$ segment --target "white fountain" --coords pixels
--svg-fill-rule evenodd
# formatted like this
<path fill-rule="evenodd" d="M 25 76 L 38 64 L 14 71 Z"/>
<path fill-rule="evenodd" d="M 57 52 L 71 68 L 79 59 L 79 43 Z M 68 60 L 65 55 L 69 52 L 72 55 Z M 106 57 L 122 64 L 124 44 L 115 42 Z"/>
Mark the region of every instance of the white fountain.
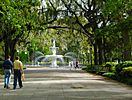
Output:
<path fill-rule="evenodd" d="M 57 64 L 57 60 L 60 60 L 63 64 L 64 60 L 63 58 L 66 57 L 64 58 L 68 58 L 72 61 L 74 61 L 76 58 L 77 57 L 75 53 L 71 52 L 66 53 L 64 56 L 62 55 L 57 55 L 56 52 L 58 48 L 57 46 L 56 48 L 56 42 L 54 38 L 53 42 L 53 46 L 51 47 L 50 48 L 50 49 L 52 53 L 52 55 L 45 55 L 45 57 L 43 53 L 39 51 L 35 52 L 36 53 L 34 54 L 38 56 L 35 56 L 35 61 L 37 63 L 39 61 L 44 61 L 44 62 L 49 60 L 50 58 L 51 60 L 51 67 L 59 67 Z"/>
<path fill-rule="evenodd" d="M 51 67 L 58 67 L 57 63 L 57 59 L 60 59 L 62 63 L 63 61 L 64 63 L 63 55 L 56 55 L 56 51 L 58 47 L 56 47 L 55 43 L 56 45 L 55 40 L 53 40 L 53 46 L 51 47 L 50 48 L 52 52 L 52 55 L 46 55 L 44 60 L 42 61 L 45 61 L 50 58 L 52 59 L 51 62 Z"/>

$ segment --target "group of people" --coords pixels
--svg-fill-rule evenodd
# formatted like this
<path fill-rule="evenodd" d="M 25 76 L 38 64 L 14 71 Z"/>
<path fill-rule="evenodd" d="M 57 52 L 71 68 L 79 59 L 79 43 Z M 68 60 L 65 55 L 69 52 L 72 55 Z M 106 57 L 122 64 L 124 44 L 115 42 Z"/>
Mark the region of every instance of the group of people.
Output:
<path fill-rule="evenodd" d="M 15 75 L 14 76 L 13 90 L 14 89 L 16 89 L 17 85 L 17 81 L 18 81 L 20 89 L 21 88 L 23 87 L 22 80 L 21 78 L 23 73 L 24 73 L 23 69 L 23 65 L 21 61 L 19 60 L 19 56 L 16 56 L 15 60 L 13 63 L 10 59 L 10 56 L 8 56 L 7 60 L 5 60 L 2 66 L 2 71 L 4 75 L 4 88 L 5 88 L 9 89 L 10 87 L 11 74 Z"/>
<path fill-rule="evenodd" d="M 77 68 L 79 68 L 79 61 L 75 60 L 77 61 L 73 61 L 69 62 L 69 65 L 72 69 L 74 66 L 75 70 Z"/>

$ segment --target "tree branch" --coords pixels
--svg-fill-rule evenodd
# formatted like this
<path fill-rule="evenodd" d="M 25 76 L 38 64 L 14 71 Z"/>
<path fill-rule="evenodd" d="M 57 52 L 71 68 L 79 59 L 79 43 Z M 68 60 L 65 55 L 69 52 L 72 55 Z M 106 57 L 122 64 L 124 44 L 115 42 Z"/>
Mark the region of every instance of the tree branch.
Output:
<path fill-rule="evenodd" d="M 64 0 L 61 0 L 62 2 L 69 11 L 70 12 L 74 15 L 76 19 L 76 23 L 83 29 L 85 35 L 87 35 L 89 37 L 93 37 L 93 34 L 89 33 L 84 27 L 79 20 L 78 17 L 74 11 L 72 11 L 72 9 L 68 7 L 68 6 L 65 2 Z"/>

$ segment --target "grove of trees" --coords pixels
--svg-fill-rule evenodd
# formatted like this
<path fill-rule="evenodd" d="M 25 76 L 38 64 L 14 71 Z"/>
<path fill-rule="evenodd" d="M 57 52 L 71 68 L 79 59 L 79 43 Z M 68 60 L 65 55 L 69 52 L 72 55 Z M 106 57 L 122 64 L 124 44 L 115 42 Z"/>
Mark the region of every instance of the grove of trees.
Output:
<path fill-rule="evenodd" d="M 0 0 L 0 44 L 3 49 L 5 58 L 9 55 L 11 55 L 13 61 L 14 57 L 17 52 L 18 48 L 22 50 L 27 50 L 33 52 L 34 49 L 42 51 L 45 53 L 49 53 L 49 46 L 51 46 L 51 42 L 49 40 L 56 38 L 58 42 L 56 43 L 60 48 L 59 52 L 63 54 L 69 51 L 72 51 L 78 54 L 85 54 L 87 60 L 88 50 L 92 49 L 92 56 L 94 60 L 94 65 L 100 65 L 104 62 L 110 61 L 112 59 L 121 59 L 125 61 L 127 60 L 131 60 L 131 56 L 132 24 L 132 4 L 131 0 Z"/>

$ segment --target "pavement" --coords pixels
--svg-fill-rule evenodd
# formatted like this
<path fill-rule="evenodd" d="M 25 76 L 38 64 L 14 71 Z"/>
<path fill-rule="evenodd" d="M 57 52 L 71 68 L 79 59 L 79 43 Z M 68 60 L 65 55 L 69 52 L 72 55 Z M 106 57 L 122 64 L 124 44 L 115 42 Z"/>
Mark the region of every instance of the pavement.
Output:
<path fill-rule="evenodd" d="M 88 73 L 80 69 L 74 70 L 76 69 L 62 68 L 51 68 L 41 67 L 35 68 L 31 67 L 33 68 L 27 68 L 25 71 L 25 79 L 23 82 L 24 87 L 20 89 L 17 85 L 17 90 L 13 90 L 13 75 L 12 78 L 10 88 L 11 89 L 4 89 L 3 86 L 3 80 L 4 79 L 0 78 L 0 100 L 132 100 L 132 87 L 124 84 L 122 83 L 117 82 L 113 80 L 108 79 L 101 76 L 96 75 Z"/>

